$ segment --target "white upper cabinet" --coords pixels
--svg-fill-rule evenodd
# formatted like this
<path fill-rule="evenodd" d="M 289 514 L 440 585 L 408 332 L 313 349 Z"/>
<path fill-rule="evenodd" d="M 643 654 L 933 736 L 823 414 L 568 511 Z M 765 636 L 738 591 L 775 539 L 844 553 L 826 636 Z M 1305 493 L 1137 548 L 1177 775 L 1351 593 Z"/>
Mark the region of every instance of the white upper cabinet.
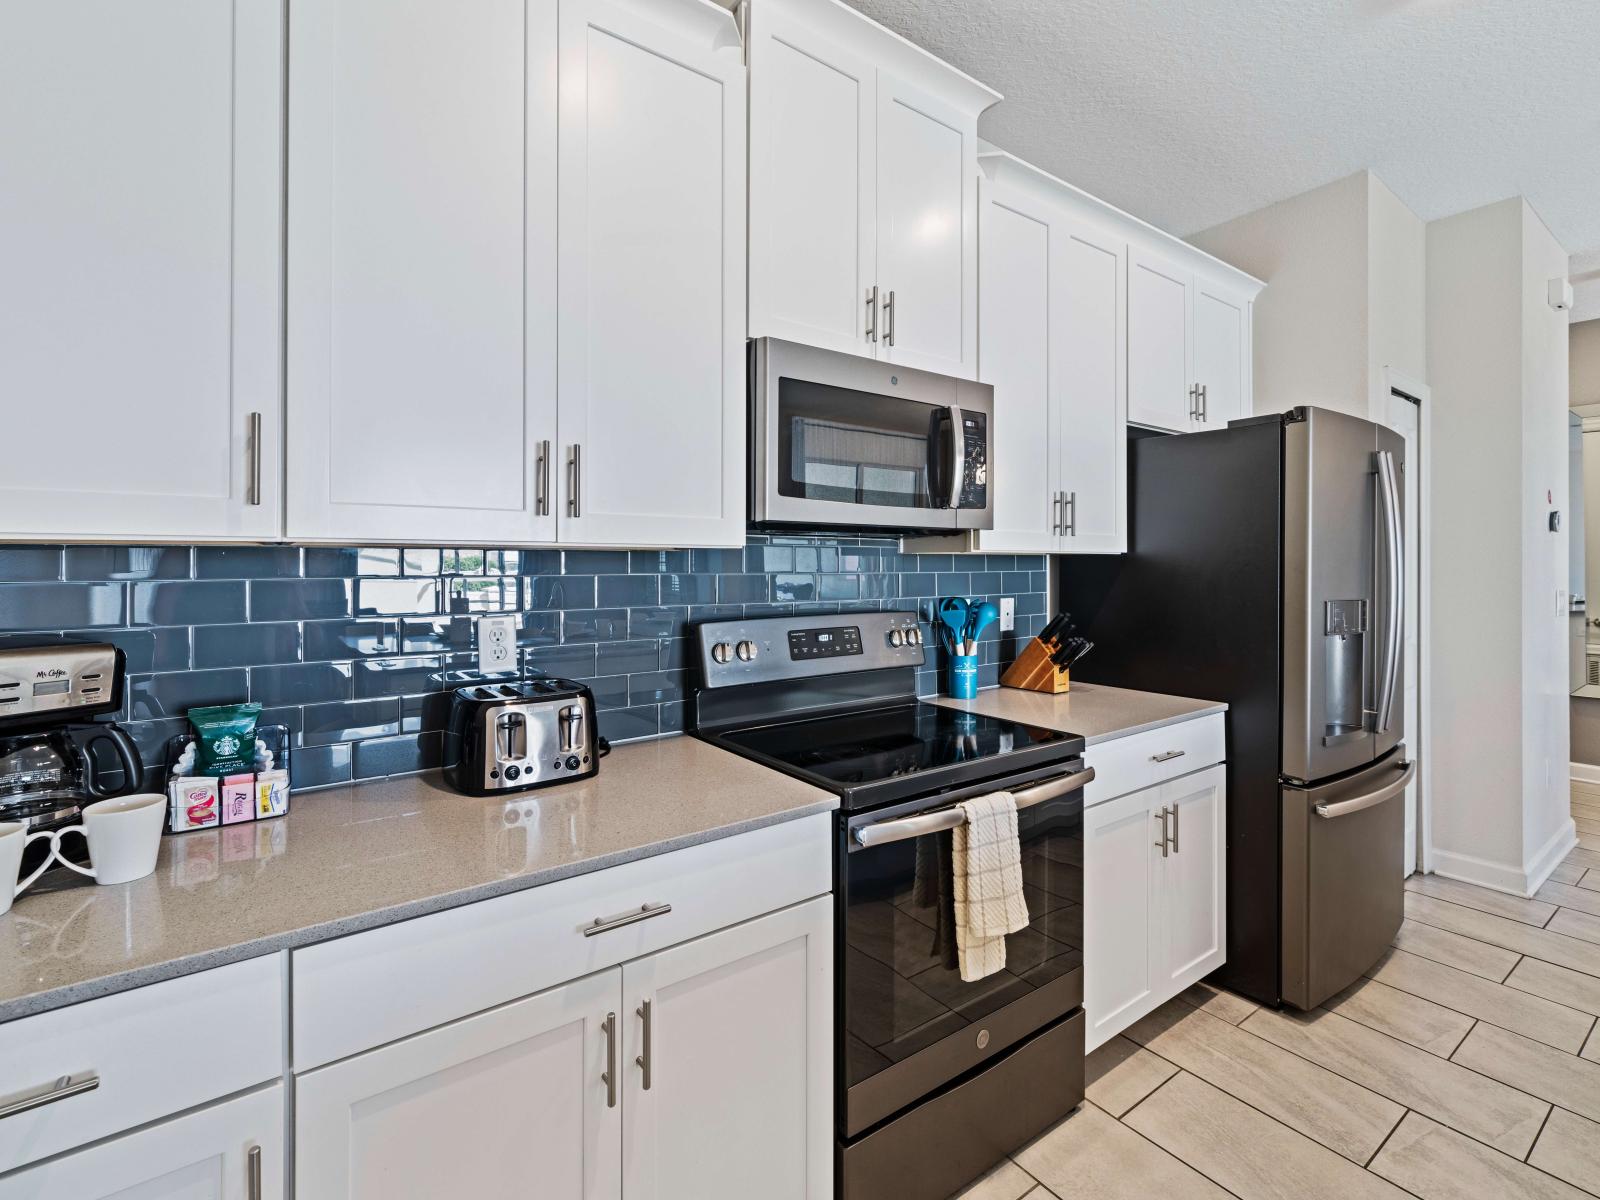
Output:
<path fill-rule="evenodd" d="M 282 115 L 282 0 L 141 0 L 13 0 L 0 6 L 0 319 L 0 386 L 9 452 L 0 479 L 0 538 L 251 539 L 280 536 Z"/>
<path fill-rule="evenodd" d="M 296 539 L 708 546 L 742 542 L 744 514 L 744 71 L 732 15 L 691 0 L 292 0 L 290 72 L 288 535 Z"/>
<path fill-rule="evenodd" d="M 596 544 L 743 545 L 745 517 L 745 76 L 737 34 L 728 16 L 711 8 L 704 18 L 672 28 L 659 20 L 695 10 L 681 0 L 636 6 L 605 0 L 560 0 L 559 426 L 564 468 L 558 488 L 560 541 Z"/>
<path fill-rule="evenodd" d="M 977 117 L 1000 96 L 834 0 L 754 0 L 748 22 L 750 77 L 749 335 L 774 336 L 967 378 L 977 376 Z"/>
<path fill-rule="evenodd" d="M 292 0 L 289 102 L 288 534 L 294 539 L 528 541 L 555 538 L 555 516 L 539 510 L 539 450 L 556 437 L 555 284 L 556 23 L 554 6 L 533 0 Z"/>
<path fill-rule="evenodd" d="M 1174 248 L 1186 251 L 1186 259 L 1135 247 L 1130 253 L 1127 313 L 1128 335 L 1129 420 L 1136 424 L 1177 432 L 1213 430 L 1251 413 L 1251 326 L 1253 302 L 1261 283 L 1200 252 L 1174 242 Z"/>

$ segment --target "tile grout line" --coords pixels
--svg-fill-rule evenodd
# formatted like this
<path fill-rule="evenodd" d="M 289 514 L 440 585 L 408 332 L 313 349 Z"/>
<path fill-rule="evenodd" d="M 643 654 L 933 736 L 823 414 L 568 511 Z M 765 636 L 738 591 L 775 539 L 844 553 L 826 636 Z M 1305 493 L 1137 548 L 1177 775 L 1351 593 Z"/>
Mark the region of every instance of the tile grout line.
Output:
<path fill-rule="evenodd" d="M 1559 966 L 1563 964 L 1552 963 L 1534 953 L 1519 951 L 1512 947 L 1500 945 L 1492 942 L 1486 942 L 1479 938 L 1428 921 L 1419 915 L 1414 916 L 1407 914 L 1405 919 L 1444 932 L 1453 933 L 1460 937 L 1466 938 L 1494 948 L 1520 954 L 1524 957 L 1531 957 L 1548 965 Z M 1531 931 L 1548 932 L 1554 936 L 1566 939 L 1575 943 L 1579 946 L 1593 948 L 1600 953 L 1600 942 L 1595 942 L 1553 930 L 1543 929 L 1533 926 L 1525 926 Z M 1592 972 L 1583 971 L 1569 967 L 1568 969 L 1597 978 L 1600 976 Z M 1461 908 L 1466 911 L 1476 913 L 1481 910 L 1470 909 L 1464 906 L 1452 904 L 1452 907 Z M 1450 904 L 1448 901 L 1438 901 L 1437 898 L 1429 897 L 1439 903 Z M 1494 914 L 1480 914 L 1492 916 Z"/>
<path fill-rule="evenodd" d="M 1210 1087 L 1209 1081 L 1205 1081 L 1201 1076 L 1195 1075 L 1191 1072 L 1186 1072 L 1185 1069 L 1174 1064 L 1158 1055 L 1154 1055 L 1154 1051 L 1148 1051 L 1163 1062 L 1167 1063 L 1175 1068 L 1173 1074 L 1159 1084 L 1130 1108 L 1120 1117 L 1113 1117 L 1112 1119 L 1148 1144 L 1154 1147 L 1160 1152 L 1167 1155 L 1173 1159 L 1210 1182 L 1228 1195 L 1233 1196 L 1239 1200 L 1239 1194 L 1226 1187 L 1217 1180 L 1208 1175 L 1198 1167 L 1146 1135 L 1141 1131 L 1128 1124 L 1125 1119 L 1129 1115 L 1164 1088 L 1174 1080 L 1185 1074 L 1189 1074 L 1193 1077 L 1207 1083 Z M 1263 1113 L 1268 1119 L 1275 1120 L 1268 1114 Z"/>
<path fill-rule="evenodd" d="M 1362 1165 L 1362 1169 L 1376 1175 L 1376 1172 L 1371 1172 L 1371 1165 L 1380 1154 L 1406 1117 L 1414 1111 L 1408 1106 L 1402 1106 L 1403 1110 L 1393 1127 L 1387 1132 L 1379 1145 Z"/>
<path fill-rule="evenodd" d="M 1531 1166 L 1529 1161 L 1541 1138 L 1556 1106 L 1551 1103 L 1527 1152 L 1521 1160 Z"/>

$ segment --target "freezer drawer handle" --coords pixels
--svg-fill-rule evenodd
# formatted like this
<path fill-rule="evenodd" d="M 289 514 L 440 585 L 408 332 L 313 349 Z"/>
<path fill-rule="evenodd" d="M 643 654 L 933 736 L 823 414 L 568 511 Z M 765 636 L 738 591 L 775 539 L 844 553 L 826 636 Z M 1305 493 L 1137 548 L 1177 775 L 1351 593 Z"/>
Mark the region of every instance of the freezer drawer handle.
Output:
<path fill-rule="evenodd" d="M 882 821 L 860 827 L 854 831 L 854 840 L 863 848 L 957 828 L 965 819 L 960 807 L 952 807 L 931 813 Z M 1018 810 L 1076 791 L 1094 780 L 1097 773 L 1092 766 L 1081 771 L 1052 779 L 1030 787 L 1010 790 Z"/>
<path fill-rule="evenodd" d="M 1319 803 L 1314 806 L 1317 815 L 1324 818 L 1336 818 L 1374 807 L 1385 802 L 1401 792 L 1411 783 L 1415 774 L 1415 762 L 1401 762 L 1396 768 L 1402 772 L 1398 778 L 1365 795 L 1334 803 Z"/>
<path fill-rule="evenodd" d="M 1178 750 L 1172 750 L 1151 756 L 1151 761 L 1161 763 L 1173 760 L 1186 754 L 1185 750 L 1180 749 Z"/>

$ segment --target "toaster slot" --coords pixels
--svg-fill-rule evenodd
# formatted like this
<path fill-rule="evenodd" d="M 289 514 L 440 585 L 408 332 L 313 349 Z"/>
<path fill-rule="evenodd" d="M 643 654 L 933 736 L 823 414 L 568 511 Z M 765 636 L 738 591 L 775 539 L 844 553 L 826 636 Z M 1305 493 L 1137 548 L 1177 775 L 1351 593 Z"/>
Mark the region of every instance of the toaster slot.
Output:
<path fill-rule="evenodd" d="M 524 714 L 518 711 L 507 710 L 497 714 L 495 743 L 498 759 L 503 762 L 524 760 L 527 756 L 527 724 Z"/>

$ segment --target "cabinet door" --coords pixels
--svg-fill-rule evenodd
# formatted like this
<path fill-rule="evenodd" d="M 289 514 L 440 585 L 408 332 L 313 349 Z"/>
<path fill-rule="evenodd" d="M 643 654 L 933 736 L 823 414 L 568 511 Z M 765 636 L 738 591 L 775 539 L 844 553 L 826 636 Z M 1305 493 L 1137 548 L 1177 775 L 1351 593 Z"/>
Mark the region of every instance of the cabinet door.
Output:
<path fill-rule="evenodd" d="M 0 538 L 269 538 L 281 535 L 282 0 L 141 0 L 15 0 L 0 7 L 0 288 L 0 397 L 4 397 L 6 461 L 0 475 Z"/>
<path fill-rule="evenodd" d="M 536 1193 L 543 1200 L 613 1200 L 620 1195 L 621 1080 L 615 1077 L 609 1090 L 603 1075 L 622 1072 L 620 970 L 615 968 L 298 1076 L 295 1085 L 295 1179 L 299 1200 L 429 1200 L 449 1196 L 511 1197 Z M 608 1038 L 607 1015 L 617 1022 Z"/>
<path fill-rule="evenodd" d="M 1129 252 L 1127 298 L 1128 324 L 1128 420 L 1137 424 L 1184 433 L 1193 427 L 1190 368 L 1191 277 L 1188 272 L 1155 255 L 1133 247 Z"/>
<path fill-rule="evenodd" d="M 1156 997 L 1159 957 L 1153 942 L 1153 932 L 1159 928 L 1160 872 L 1159 788 L 1149 788 L 1086 809 L 1084 816 L 1085 1009 L 1088 1021 L 1086 1043 L 1092 1050 L 1160 1002 Z"/>
<path fill-rule="evenodd" d="M 610 0 L 561 0 L 559 422 L 562 446 L 560 539 L 570 543 L 697 546 L 743 544 L 745 512 L 745 74 L 736 42 L 724 45 L 703 33 L 688 0 L 661 0 L 650 11 L 668 21 L 686 13 L 683 29 L 662 25 Z"/>
<path fill-rule="evenodd" d="M 632 1200 L 823 1200 L 832 1196 L 832 900 L 821 897 L 627 964 L 622 970 L 626 1026 L 624 1121 L 624 1193 Z"/>
<path fill-rule="evenodd" d="M 1126 549 L 1126 428 L 1127 416 L 1125 299 L 1127 246 L 1115 237 L 1083 222 L 1061 224 L 1057 247 L 1059 262 L 1054 274 L 1051 333 L 1057 351 L 1052 367 L 1052 392 L 1055 398 L 1055 437 L 1060 457 L 1058 490 L 1063 494 L 1063 551 L 1081 553 L 1120 553 Z"/>
<path fill-rule="evenodd" d="M 1161 956 L 1161 981 L 1166 995 L 1175 994 L 1222 964 L 1225 957 L 1225 767 L 1219 765 L 1162 785 L 1160 803 L 1172 811 L 1172 853 L 1161 862 L 1164 928 Z"/>
<path fill-rule="evenodd" d="M 1056 451 L 1060 433 L 1050 391 L 1055 339 L 1052 335 L 1051 278 L 1059 262 L 1052 252 L 1054 213 L 1030 197 L 986 180 L 980 180 L 982 240 L 979 318 L 980 378 L 995 388 L 992 459 L 999 465 L 994 478 L 994 528 L 978 535 L 980 548 L 997 553 L 1051 553 L 1059 548 L 1058 465 Z"/>
<path fill-rule="evenodd" d="M 751 7 L 747 24 L 750 71 L 749 270 L 749 335 L 772 336 L 843 352 L 868 355 L 875 352 L 876 334 L 870 336 L 866 298 L 875 281 L 877 255 L 876 70 L 869 60 L 824 39 L 773 4 Z"/>
<path fill-rule="evenodd" d="M 555 522 L 538 504 L 539 447 L 555 437 L 555 11 L 537 0 L 291 0 L 289 193 L 288 534 L 295 539 L 521 542 L 554 538 Z"/>
<path fill-rule="evenodd" d="M 1196 429 L 1222 428 L 1230 421 L 1246 416 L 1244 401 L 1249 369 L 1249 300 L 1198 278 L 1194 290 L 1194 382 L 1206 389 Z"/>
<path fill-rule="evenodd" d="M 289 1194 L 285 1186 L 284 1097 L 282 1085 L 276 1084 L 95 1145 L 0 1178 L 0 1200 L 159 1200 L 279 1200 Z"/>
<path fill-rule="evenodd" d="M 966 378 L 976 378 L 977 225 L 976 119 L 905 85 L 886 72 L 879 71 L 877 143 L 878 199 L 878 282 L 881 302 L 892 303 L 892 312 L 881 312 L 879 356 L 908 366 Z"/>

